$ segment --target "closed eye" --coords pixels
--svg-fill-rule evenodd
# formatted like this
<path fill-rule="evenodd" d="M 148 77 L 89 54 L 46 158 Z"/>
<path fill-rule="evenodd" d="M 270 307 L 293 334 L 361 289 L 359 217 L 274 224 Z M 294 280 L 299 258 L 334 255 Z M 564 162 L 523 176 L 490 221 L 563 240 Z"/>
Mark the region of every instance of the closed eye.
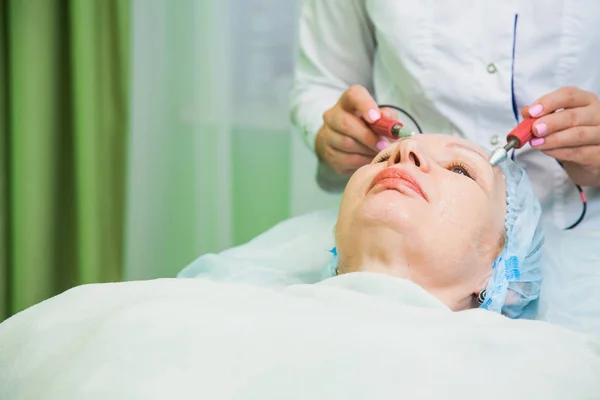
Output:
<path fill-rule="evenodd" d="M 453 162 L 453 163 L 447 166 L 446 169 L 452 172 L 469 177 L 470 179 L 475 180 L 475 176 L 471 167 L 466 164 L 462 162 Z"/>
<path fill-rule="evenodd" d="M 387 161 L 391 156 L 392 152 L 389 150 L 385 150 L 385 151 L 380 153 L 375 157 L 371 163 L 374 164 L 375 164 Z"/>

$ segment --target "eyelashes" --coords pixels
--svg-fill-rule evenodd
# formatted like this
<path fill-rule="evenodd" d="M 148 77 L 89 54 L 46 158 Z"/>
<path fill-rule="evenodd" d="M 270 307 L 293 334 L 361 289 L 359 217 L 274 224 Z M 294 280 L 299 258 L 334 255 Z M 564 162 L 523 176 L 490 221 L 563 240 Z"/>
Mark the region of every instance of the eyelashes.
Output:
<path fill-rule="evenodd" d="M 463 162 L 458 161 L 452 163 L 448 166 L 445 168 L 452 172 L 467 176 L 471 179 L 475 180 L 475 176 L 471 167 Z"/>
<path fill-rule="evenodd" d="M 390 159 L 392 153 L 391 150 L 386 150 L 380 153 L 373 159 L 372 164 L 375 164 L 389 160 L 389 157 Z"/>
<path fill-rule="evenodd" d="M 463 175 L 475 181 L 475 174 L 472 167 L 465 163 L 461 161 L 456 161 L 444 166 L 449 171 L 461 175 Z M 387 150 L 380 153 L 373 159 L 372 164 L 377 164 L 383 162 L 388 161 L 392 153 L 391 151 Z"/>

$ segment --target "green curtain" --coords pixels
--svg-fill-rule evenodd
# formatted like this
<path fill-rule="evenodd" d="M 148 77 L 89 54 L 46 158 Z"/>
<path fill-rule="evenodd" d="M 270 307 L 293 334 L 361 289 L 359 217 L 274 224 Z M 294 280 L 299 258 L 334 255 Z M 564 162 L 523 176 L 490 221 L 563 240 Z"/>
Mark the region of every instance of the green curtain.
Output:
<path fill-rule="evenodd" d="M 121 280 L 123 265 L 124 197 L 127 136 L 129 27 L 129 0 L 0 0 L 0 321 L 10 315 L 78 284 Z"/>

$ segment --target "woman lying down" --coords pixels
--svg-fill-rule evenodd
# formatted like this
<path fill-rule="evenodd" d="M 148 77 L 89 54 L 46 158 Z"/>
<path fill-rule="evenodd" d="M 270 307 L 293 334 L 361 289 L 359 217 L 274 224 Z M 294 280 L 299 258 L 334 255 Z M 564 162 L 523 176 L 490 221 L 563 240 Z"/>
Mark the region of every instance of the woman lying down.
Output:
<path fill-rule="evenodd" d="M 527 307 L 539 297 L 541 285 L 540 263 L 544 239 L 540 220 L 541 208 L 525 172 L 510 160 L 497 167 L 490 166 L 488 154 L 471 142 L 446 135 L 418 135 L 400 141 L 377 155 L 371 164 L 361 168 L 352 176 L 344 192 L 335 229 L 335 247 L 331 261 L 317 279 L 323 279 L 356 272 L 381 274 L 413 282 L 454 311 L 480 307 L 514 318 L 533 316 L 536 307 Z M 230 266 L 201 257 L 180 273 L 179 277 L 209 277 L 217 280 L 264 284 L 275 286 L 299 281 L 286 274 L 285 267 L 265 269 L 261 266 Z"/>
<path fill-rule="evenodd" d="M 0 399 L 328 399 L 593 399 L 600 393 L 600 342 L 596 339 L 539 321 L 505 318 L 525 316 L 540 291 L 540 249 L 543 244 L 539 204 L 524 173 L 513 163 L 491 168 L 487 154 L 469 142 L 446 136 L 424 135 L 403 140 L 354 174 L 344 194 L 335 231 L 335 254 L 323 280 L 315 284 L 295 284 L 278 289 L 228 283 L 226 273 L 215 279 L 176 279 L 80 286 L 31 308 L 0 324 Z M 182 272 L 181 277 L 198 275 L 198 262 Z"/>

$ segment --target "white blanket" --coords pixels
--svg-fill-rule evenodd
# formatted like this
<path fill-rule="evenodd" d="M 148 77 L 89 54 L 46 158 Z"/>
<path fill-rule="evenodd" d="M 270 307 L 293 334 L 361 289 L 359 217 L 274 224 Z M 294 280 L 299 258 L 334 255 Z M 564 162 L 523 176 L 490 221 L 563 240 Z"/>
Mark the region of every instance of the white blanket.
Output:
<path fill-rule="evenodd" d="M 219 254 L 203 254 L 180 273 L 180 277 L 203 277 L 223 282 L 234 282 L 273 287 L 278 287 L 302 283 L 314 283 L 320 280 L 323 268 L 331 257 L 329 250 L 334 246 L 333 231 L 337 216 L 337 210 L 321 210 L 283 221 L 246 244 L 229 249 Z M 539 303 L 539 313 L 535 318 L 581 332 L 600 336 L 600 230 L 590 231 L 561 231 L 546 226 L 546 241 L 542 266 L 544 281 Z"/>
<path fill-rule="evenodd" d="M 538 321 L 512 321 L 483 310 L 453 313 L 413 283 L 385 276 L 360 273 L 341 276 L 313 285 L 296 285 L 279 290 L 213 282 L 202 279 L 177 279 L 81 286 L 24 311 L 0 325 L 0 399 L 20 400 L 157 399 L 550 399 L 598 399 L 600 395 L 600 346 L 597 339 Z"/>

